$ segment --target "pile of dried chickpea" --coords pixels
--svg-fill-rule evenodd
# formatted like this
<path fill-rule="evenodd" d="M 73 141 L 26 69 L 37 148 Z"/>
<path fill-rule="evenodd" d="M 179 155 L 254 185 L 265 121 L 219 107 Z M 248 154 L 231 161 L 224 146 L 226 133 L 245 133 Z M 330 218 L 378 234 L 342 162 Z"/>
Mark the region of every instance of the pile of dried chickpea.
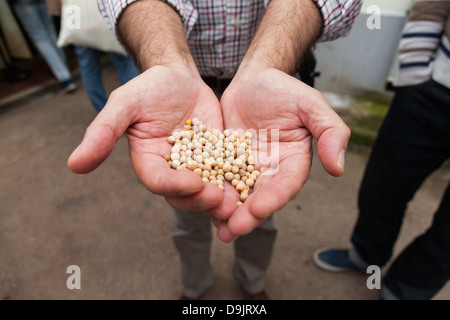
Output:
<path fill-rule="evenodd" d="M 242 136 L 238 131 L 226 129 L 222 132 L 209 126 L 205 126 L 198 118 L 187 119 L 182 131 L 174 131 L 167 141 L 172 144 L 171 154 L 165 157 L 170 167 L 179 170 L 189 170 L 193 171 L 202 177 L 203 181 L 209 182 L 217 185 L 220 189 L 224 190 L 224 180 L 229 181 L 236 189 L 240 194 L 240 200 L 236 205 L 240 205 L 246 200 L 260 173 L 254 166 L 255 161 L 251 148 L 251 142 L 252 134 L 248 131 Z"/>

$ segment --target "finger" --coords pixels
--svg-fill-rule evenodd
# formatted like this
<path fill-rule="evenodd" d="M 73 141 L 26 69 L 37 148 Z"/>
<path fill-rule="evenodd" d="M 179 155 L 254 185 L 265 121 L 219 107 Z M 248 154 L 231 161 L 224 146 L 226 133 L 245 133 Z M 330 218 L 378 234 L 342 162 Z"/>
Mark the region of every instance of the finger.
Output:
<path fill-rule="evenodd" d="M 238 236 L 247 234 L 262 224 L 267 219 L 263 219 L 255 217 L 249 210 L 250 204 L 244 203 L 237 209 L 233 215 L 228 221 L 227 225 L 223 229 L 218 231 L 219 238 L 223 241 L 225 241 L 221 239 L 227 239 L 231 238 L 231 235 Z M 219 231 L 221 232 L 219 236 Z"/>
<path fill-rule="evenodd" d="M 222 242 L 229 243 L 235 240 L 238 236 L 238 235 L 232 233 L 229 228 L 228 226 L 228 222 L 226 221 L 220 221 L 216 224 L 215 225 L 217 229 L 217 236 Z"/>
<path fill-rule="evenodd" d="M 212 224 L 217 228 L 219 227 L 220 223 L 224 222 L 223 221 L 215 218 L 211 218 Z"/>
<path fill-rule="evenodd" d="M 284 207 L 300 190 L 303 185 L 306 181 L 308 177 L 311 164 L 311 154 L 302 154 L 294 155 L 282 160 L 278 166 L 278 170 L 272 171 L 264 171 L 262 175 L 256 180 L 254 190 L 244 203 L 251 214 L 258 218 L 265 218 Z"/>
<path fill-rule="evenodd" d="M 223 201 L 218 205 L 214 207 L 209 209 L 206 213 L 210 216 L 216 219 L 221 220 L 228 220 L 237 208 L 237 203 L 239 200 L 239 194 L 233 186 L 230 183 L 226 182 L 224 184 L 224 189 L 223 193 L 224 193 Z"/>
<path fill-rule="evenodd" d="M 330 174 L 334 176 L 340 176 L 343 174 L 345 165 L 345 153 L 350 136 L 350 130 L 347 126 L 337 114 L 329 105 L 325 99 L 320 93 L 316 92 L 314 100 L 314 107 L 307 110 L 307 116 L 303 115 L 305 125 L 318 142 L 317 149 L 319 158 L 325 170 Z"/>
<path fill-rule="evenodd" d="M 144 149 L 151 150 L 153 146 L 142 147 L 136 147 L 136 143 L 130 143 L 130 156 L 133 168 L 137 176 L 146 188 L 153 193 L 167 197 L 182 197 L 200 192 L 205 186 L 201 178 L 195 172 L 188 170 L 176 170 L 170 167 L 166 161 L 161 155 L 149 152 L 144 152 Z"/>
<path fill-rule="evenodd" d="M 86 131 L 81 143 L 72 153 L 68 159 L 68 167 L 72 172 L 81 174 L 88 173 L 96 169 L 109 155 L 112 151 L 115 144 L 132 122 L 133 115 L 125 108 L 120 106 L 111 94 L 111 98 L 106 105 L 89 126 Z"/>
<path fill-rule="evenodd" d="M 194 194 L 188 196 L 180 197 L 176 197 L 170 196 L 166 197 L 166 201 L 173 207 L 180 210 L 188 211 L 192 211 L 205 212 L 210 209 L 216 206 L 222 202 L 224 196 L 223 191 L 216 186 L 210 183 L 201 181 L 204 186 L 200 191 Z"/>
<path fill-rule="evenodd" d="M 341 176 L 344 172 L 345 164 L 345 154 L 350 136 L 350 129 L 343 123 L 328 128 L 319 135 L 317 147 L 318 156 L 325 170 L 330 174 L 337 177 Z"/>

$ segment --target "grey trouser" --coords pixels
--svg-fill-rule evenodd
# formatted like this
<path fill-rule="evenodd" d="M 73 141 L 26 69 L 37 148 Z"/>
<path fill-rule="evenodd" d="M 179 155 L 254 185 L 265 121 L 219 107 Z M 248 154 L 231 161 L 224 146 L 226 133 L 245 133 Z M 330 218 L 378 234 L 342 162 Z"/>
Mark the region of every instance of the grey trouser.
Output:
<path fill-rule="evenodd" d="M 172 230 L 172 238 L 180 257 L 181 269 L 181 280 L 184 294 L 189 297 L 197 297 L 204 293 L 212 284 L 214 275 L 210 260 L 211 245 L 212 239 L 211 218 L 202 213 L 174 210 L 174 218 Z M 265 275 L 271 260 L 273 248 L 277 232 L 271 216 L 265 223 L 248 234 L 239 237 L 233 242 L 235 257 L 232 273 L 235 280 L 247 292 L 253 294 L 263 290 L 265 285 Z"/>

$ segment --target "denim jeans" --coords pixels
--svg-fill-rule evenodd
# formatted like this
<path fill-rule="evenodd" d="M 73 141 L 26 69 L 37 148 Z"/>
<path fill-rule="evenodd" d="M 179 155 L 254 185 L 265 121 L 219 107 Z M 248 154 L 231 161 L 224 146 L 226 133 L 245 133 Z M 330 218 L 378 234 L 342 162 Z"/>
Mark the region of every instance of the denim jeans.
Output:
<path fill-rule="evenodd" d="M 359 207 L 359 216 L 352 235 L 351 240 L 360 257 L 370 265 L 384 266 L 392 256 L 393 248 L 399 234 L 407 205 L 426 178 L 450 157 L 450 90 L 431 80 L 421 85 L 398 88 L 388 113 L 381 127 L 371 155 L 360 187 L 358 203 Z M 433 223 L 423 234 L 417 236 L 413 242 L 395 259 L 382 281 L 394 295 L 401 299 L 430 299 L 443 287 L 450 278 L 450 184 L 443 195 L 439 208 L 434 214 Z"/>
<path fill-rule="evenodd" d="M 103 108 L 107 101 L 107 96 L 103 85 L 102 74 L 102 66 L 100 58 L 102 52 L 95 49 L 84 46 L 75 45 L 74 48 L 77 55 L 78 61 L 81 71 L 81 76 L 86 90 L 93 106 L 99 111 Z M 132 58 L 130 57 L 111 52 L 108 52 L 108 56 L 115 67 L 120 81 L 123 85 L 124 84 L 139 74 Z"/>
<path fill-rule="evenodd" d="M 51 17 L 48 12 L 45 0 L 15 0 L 13 3 L 13 7 L 26 33 L 47 63 L 56 78 L 62 83 L 71 80 L 71 76 L 70 71 L 66 63 L 66 57 L 62 48 L 57 47 L 57 36 L 55 26 Z"/>

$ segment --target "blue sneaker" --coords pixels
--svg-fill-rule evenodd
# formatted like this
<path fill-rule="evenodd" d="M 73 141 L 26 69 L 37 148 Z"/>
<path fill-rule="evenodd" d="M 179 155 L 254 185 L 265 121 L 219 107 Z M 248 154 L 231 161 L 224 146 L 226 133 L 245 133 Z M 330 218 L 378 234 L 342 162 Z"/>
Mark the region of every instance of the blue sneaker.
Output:
<path fill-rule="evenodd" d="M 327 271 L 333 272 L 337 272 L 353 270 L 361 271 L 365 272 L 366 268 L 364 268 L 365 263 L 359 258 L 354 250 L 342 249 L 327 248 L 323 248 L 316 251 L 313 256 L 313 260 L 316 265 L 320 268 Z M 358 261 L 358 263 L 354 261 Z M 356 257 L 353 256 L 356 255 Z"/>

